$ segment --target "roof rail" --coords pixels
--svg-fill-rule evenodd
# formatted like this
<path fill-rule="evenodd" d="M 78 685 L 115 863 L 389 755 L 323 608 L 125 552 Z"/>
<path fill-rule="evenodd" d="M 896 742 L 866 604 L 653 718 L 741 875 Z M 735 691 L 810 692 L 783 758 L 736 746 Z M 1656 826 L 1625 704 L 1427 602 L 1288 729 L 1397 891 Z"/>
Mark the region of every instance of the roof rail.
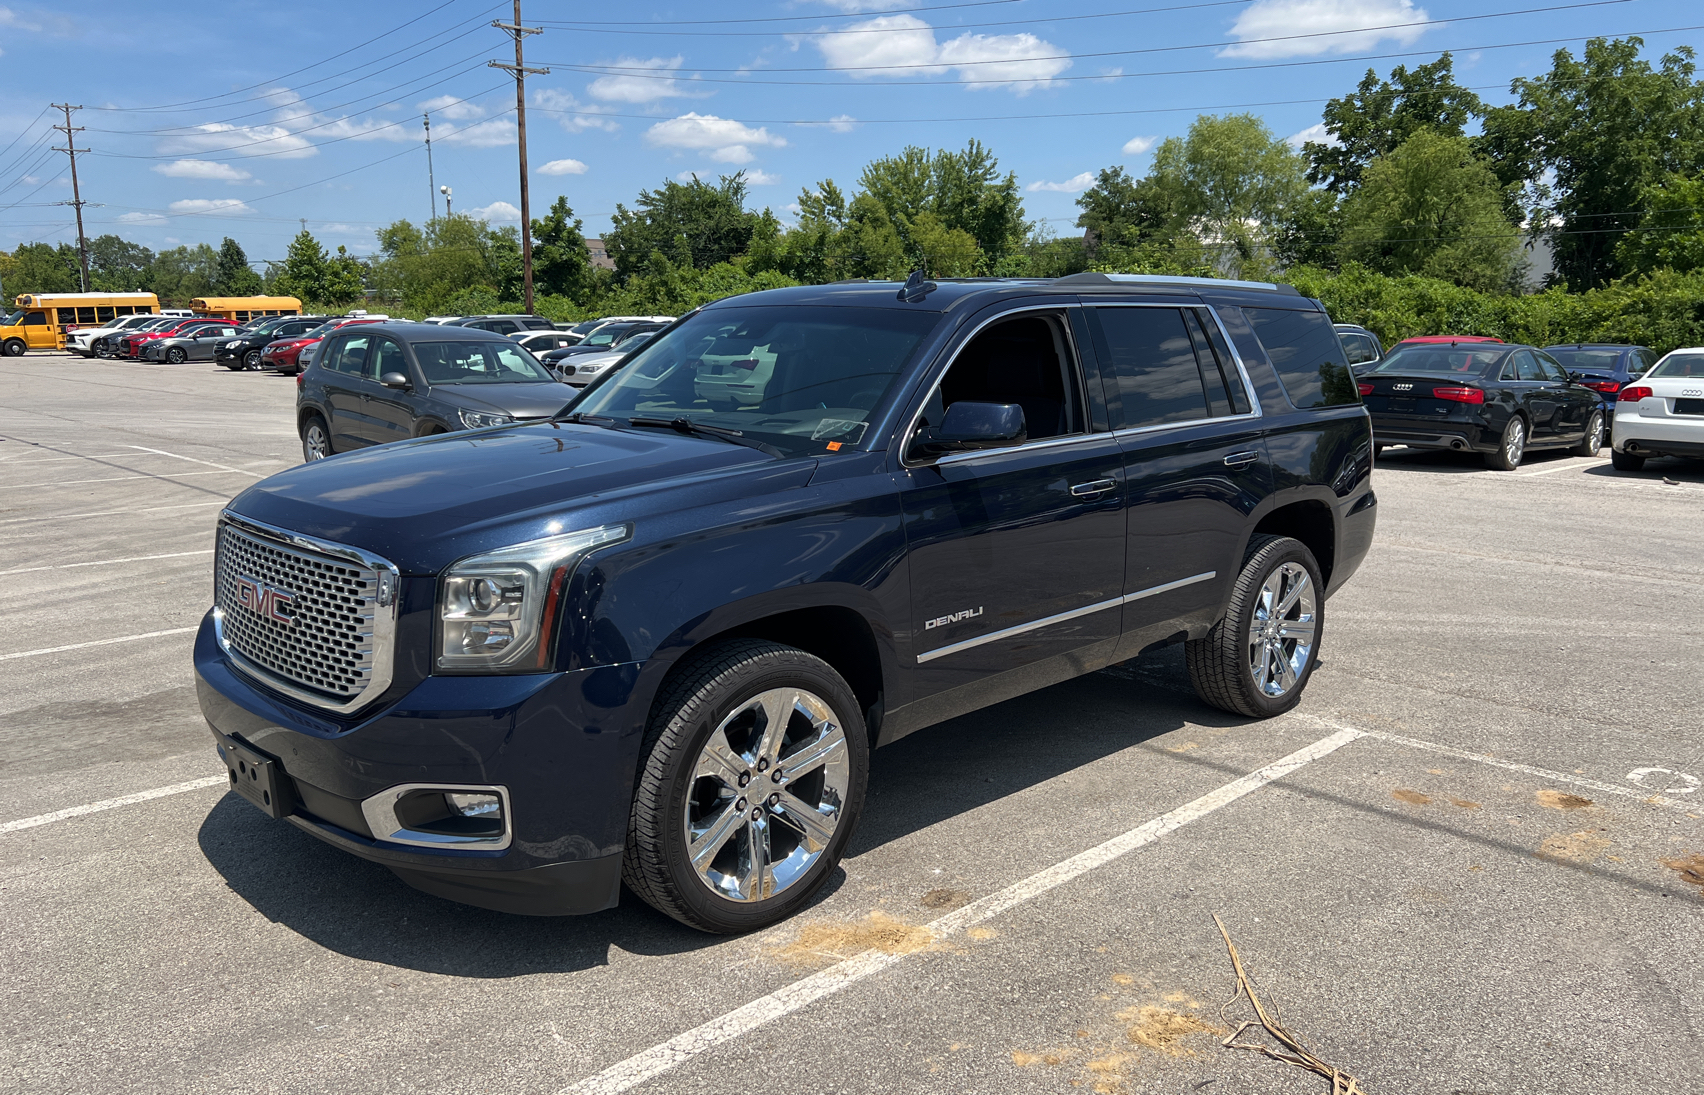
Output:
<path fill-rule="evenodd" d="M 1161 286 L 1165 285 L 1230 287 L 1286 293 L 1292 295 L 1301 295 L 1293 286 L 1274 283 L 1175 275 L 1147 274 L 1110 274 L 1095 272 L 1083 272 L 1054 279 L 1054 284 L 1111 285 L 1120 284 Z"/>

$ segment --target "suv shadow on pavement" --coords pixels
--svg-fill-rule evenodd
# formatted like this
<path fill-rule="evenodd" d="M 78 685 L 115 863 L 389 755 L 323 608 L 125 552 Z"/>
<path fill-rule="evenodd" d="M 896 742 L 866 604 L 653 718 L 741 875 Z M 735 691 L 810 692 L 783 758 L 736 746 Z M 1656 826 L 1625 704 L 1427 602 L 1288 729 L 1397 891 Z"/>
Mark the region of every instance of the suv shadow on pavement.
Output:
<path fill-rule="evenodd" d="M 332 951 L 367 961 L 450 976 L 497 978 L 575 971 L 605 965 L 610 946 L 645 955 L 680 954 L 716 945 L 721 941 L 673 921 L 625 890 L 618 908 L 577 918 L 517 916 L 459 904 L 415 890 L 377 864 L 349 856 L 294 828 L 276 826 L 233 792 L 217 802 L 200 827 L 198 845 L 232 891 L 269 919 Z M 1241 725 L 1256 721 L 1220 712 L 1167 688 L 1093 673 L 936 726 L 876 753 L 869 790 L 885 807 L 866 816 L 849 851 L 862 854 L 1177 729 L 1188 720 L 1205 725 Z M 1179 646 L 1141 659 L 1148 677 L 1177 678 L 1176 691 L 1188 690 Z M 846 881 L 839 868 L 810 905 L 820 905 Z M 992 735 L 1013 748 L 993 748 Z"/>

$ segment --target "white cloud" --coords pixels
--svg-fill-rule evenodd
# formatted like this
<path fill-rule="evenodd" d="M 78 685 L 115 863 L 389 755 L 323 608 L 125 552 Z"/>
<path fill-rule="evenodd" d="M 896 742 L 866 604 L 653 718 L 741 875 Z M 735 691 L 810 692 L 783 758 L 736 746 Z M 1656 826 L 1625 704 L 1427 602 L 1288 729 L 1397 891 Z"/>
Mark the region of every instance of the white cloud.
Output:
<path fill-rule="evenodd" d="M 1231 28 L 1230 35 L 1243 41 L 1219 51 L 1221 57 L 1277 58 L 1353 52 L 1368 49 L 1387 39 L 1407 46 L 1418 40 L 1428 28 L 1419 26 L 1395 27 L 1395 25 L 1429 20 L 1427 10 L 1415 7 L 1411 0 L 1259 0 L 1243 11 Z M 1322 37 L 1262 41 L 1257 39 L 1278 39 L 1301 34 L 1326 34 Z M 1394 27 L 1383 30 L 1365 28 Z"/>
<path fill-rule="evenodd" d="M 712 93 L 690 90 L 674 77 L 684 62 L 684 57 L 642 59 L 624 55 L 617 60 L 600 66 L 635 71 L 601 76 L 588 85 L 587 91 L 594 99 L 635 104 L 648 103 L 667 98 L 702 97 Z"/>
<path fill-rule="evenodd" d="M 170 154 L 240 151 L 271 155 L 281 159 L 297 159 L 315 156 L 319 153 L 308 140 L 282 125 L 239 126 L 226 123 L 208 123 L 196 127 L 190 132 L 169 137 L 161 141 L 159 147 L 162 152 Z"/>
<path fill-rule="evenodd" d="M 780 175 L 767 172 L 761 169 L 753 169 L 745 173 L 745 181 L 749 184 L 755 186 L 775 185 L 781 181 Z"/>
<path fill-rule="evenodd" d="M 883 10 L 901 6 L 907 0 L 821 0 L 826 4 L 843 12 L 854 13 Z"/>
<path fill-rule="evenodd" d="M 751 128 L 734 120 L 690 112 L 681 116 L 654 124 L 645 134 L 645 141 L 652 146 L 706 152 L 715 162 L 739 164 L 749 162 L 754 158 L 749 146 L 784 147 L 787 142 L 781 137 L 769 134 L 766 128 Z"/>
<path fill-rule="evenodd" d="M 484 116 L 484 109 L 470 101 L 460 99 L 450 95 L 443 95 L 416 104 L 421 111 L 436 114 L 445 119 L 453 121 L 477 119 Z"/>
<path fill-rule="evenodd" d="M 191 159 L 181 159 L 165 164 L 155 165 L 152 170 L 168 177 L 211 180 L 240 181 L 251 179 L 252 175 L 248 172 L 223 163 Z"/>
<path fill-rule="evenodd" d="M 1124 155 L 1140 155 L 1150 151 L 1159 140 L 1158 136 L 1138 136 L 1132 138 L 1123 145 L 1121 150 Z"/>
<path fill-rule="evenodd" d="M 825 128 L 836 133 L 845 133 L 852 132 L 860 124 L 854 116 L 841 114 L 822 122 L 802 122 L 797 124 L 805 128 Z"/>
<path fill-rule="evenodd" d="M 159 214 L 139 212 L 127 212 L 115 218 L 120 223 L 131 225 L 155 225 L 167 223 L 168 218 Z"/>
<path fill-rule="evenodd" d="M 178 214 L 246 214 L 255 211 L 242 201 L 235 199 L 185 199 L 169 203 L 168 208 Z"/>
<path fill-rule="evenodd" d="M 1286 142 L 1298 150 L 1306 143 L 1313 142 L 1335 147 L 1341 143 L 1328 130 L 1323 122 L 1317 123 L 1286 138 Z"/>
<path fill-rule="evenodd" d="M 986 35 L 967 33 L 939 43 L 930 24 L 910 14 L 872 17 L 840 32 L 814 35 L 812 40 L 830 66 L 861 78 L 931 76 L 953 71 L 971 90 L 1006 87 L 1021 95 L 1051 84 L 1052 79 L 1073 65 L 1063 49 L 1032 34 Z"/>
<path fill-rule="evenodd" d="M 1094 185 L 1095 177 L 1092 172 L 1087 171 L 1062 182 L 1048 182 L 1040 181 L 1029 184 L 1025 189 L 1030 192 L 1036 192 L 1040 191 L 1049 192 L 1078 193 L 1088 189 Z"/>
<path fill-rule="evenodd" d="M 569 158 L 553 160 L 548 162 L 535 170 L 538 174 L 551 176 L 572 175 L 582 175 L 587 173 L 588 169 L 587 165 L 581 161 Z"/>
<path fill-rule="evenodd" d="M 610 119 L 600 118 L 595 115 L 611 112 L 612 108 L 590 103 L 582 103 L 569 93 L 555 88 L 541 88 L 533 92 L 532 101 L 535 108 L 555 115 L 559 125 L 568 132 L 576 133 L 591 129 L 599 129 L 612 132 L 620 128 L 618 123 Z"/>
<path fill-rule="evenodd" d="M 471 217 L 493 223 L 519 224 L 521 217 L 520 210 L 511 203 L 498 200 L 487 206 L 470 209 L 465 212 Z"/>
<path fill-rule="evenodd" d="M 458 143 L 477 148 L 495 147 L 515 144 L 517 140 L 516 122 L 508 116 L 479 122 L 454 131 L 443 139 L 448 143 Z"/>

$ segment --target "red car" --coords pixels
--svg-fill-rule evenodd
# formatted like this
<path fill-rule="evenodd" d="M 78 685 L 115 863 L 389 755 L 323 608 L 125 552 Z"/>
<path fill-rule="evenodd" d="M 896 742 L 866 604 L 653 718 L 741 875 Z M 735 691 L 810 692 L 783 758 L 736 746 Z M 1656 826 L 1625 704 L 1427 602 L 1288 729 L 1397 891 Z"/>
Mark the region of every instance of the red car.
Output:
<path fill-rule="evenodd" d="M 116 343 L 116 357 L 138 359 L 141 355 L 141 348 L 144 343 L 161 338 L 177 337 L 202 327 L 212 325 L 227 325 L 229 321 L 217 318 L 198 317 L 164 328 L 137 332 L 124 335 Z"/>
<path fill-rule="evenodd" d="M 1395 345 L 1427 344 L 1477 343 L 1481 342 L 1496 343 L 1504 343 L 1502 339 L 1489 336 L 1451 335 L 1434 335 L 1430 336 L 1416 336 L 1403 340 Z M 1393 346 L 1392 351 L 1397 347 Z"/>
<path fill-rule="evenodd" d="M 340 318 L 329 321 L 299 337 L 275 341 L 264 347 L 261 353 L 261 364 L 263 368 L 272 368 L 286 375 L 302 372 L 300 356 L 303 349 L 309 345 L 317 343 L 326 335 L 344 325 L 384 322 L 382 318 Z"/>

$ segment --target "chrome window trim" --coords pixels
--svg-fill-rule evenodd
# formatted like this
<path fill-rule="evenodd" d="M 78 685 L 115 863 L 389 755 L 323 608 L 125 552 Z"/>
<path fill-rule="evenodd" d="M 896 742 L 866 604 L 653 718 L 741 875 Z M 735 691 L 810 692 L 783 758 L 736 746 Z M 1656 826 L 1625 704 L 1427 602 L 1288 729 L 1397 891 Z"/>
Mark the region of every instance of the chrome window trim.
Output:
<path fill-rule="evenodd" d="M 232 647 L 224 634 L 224 610 L 216 604 L 212 613 L 216 641 L 232 665 L 264 686 L 299 701 L 332 712 L 351 712 L 385 692 L 393 681 L 395 659 L 395 634 L 400 572 L 389 560 L 358 548 L 299 534 L 223 510 L 218 523 L 231 525 L 248 534 L 286 546 L 352 562 L 374 570 L 378 584 L 373 621 L 373 665 L 367 687 L 356 695 L 340 701 L 281 677 L 247 659 Z M 215 555 L 215 574 L 220 563 Z"/>
<path fill-rule="evenodd" d="M 925 652 L 916 656 L 919 664 L 979 646 L 1153 596 L 1214 578 L 1217 571 L 1208 571 L 1185 578 L 1162 584 L 1027 623 L 1018 625 Z"/>
<path fill-rule="evenodd" d="M 1245 413 L 1220 416 L 1209 415 L 1203 418 L 1130 427 L 1122 427 L 1112 432 L 1119 437 L 1133 436 L 1163 430 L 1184 428 L 1215 422 L 1255 421 L 1263 416 L 1260 402 L 1242 356 L 1221 320 L 1215 307 L 1204 302 L 1189 304 L 1174 302 L 1108 302 L 1087 305 L 1096 308 L 1126 308 L 1155 307 L 1179 309 L 1184 308 L 1198 308 L 1208 312 L 1230 353 L 1251 411 Z"/>
<path fill-rule="evenodd" d="M 911 462 L 906 455 L 906 450 L 926 407 L 966 346 L 991 324 L 1016 314 L 1027 312 L 1048 312 L 1083 307 L 1078 301 L 1060 301 L 1043 304 L 1026 304 L 995 313 L 973 327 L 959 343 L 924 394 L 922 401 L 906 427 L 898 436 L 900 463 L 904 469 L 938 466 L 955 458 L 1012 452 L 1030 447 L 1104 436 L 1089 430 L 1056 438 L 1047 438 L 1008 447 L 951 454 L 931 461 Z M 1064 332 L 1068 347 L 1075 356 L 1078 379 L 1081 385 L 1079 393 L 1084 402 L 1081 410 L 1086 421 L 1092 417 L 1088 405 L 1087 378 L 1082 368 L 1082 356 L 1069 322 Z"/>
<path fill-rule="evenodd" d="M 932 466 L 947 466 L 983 457 L 1074 445 L 1093 440 L 1106 440 L 1114 436 L 1111 432 L 1074 434 L 1061 437 L 1049 438 L 996 449 L 974 450 L 948 454 L 935 460 Z"/>
<path fill-rule="evenodd" d="M 374 840 L 394 844 L 440 849 L 446 848 L 502 851 L 512 843 L 513 821 L 508 787 L 501 785 L 457 785 L 430 783 L 409 783 L 391 787 L 362 801 L 361 810 Z M 498 838 L 428 833 L 403 827 L 395 813 L 395 805 L 404 795 L 417 790 L 459 793 L 496 794 L 502 803 L 503 831 Z"/>

